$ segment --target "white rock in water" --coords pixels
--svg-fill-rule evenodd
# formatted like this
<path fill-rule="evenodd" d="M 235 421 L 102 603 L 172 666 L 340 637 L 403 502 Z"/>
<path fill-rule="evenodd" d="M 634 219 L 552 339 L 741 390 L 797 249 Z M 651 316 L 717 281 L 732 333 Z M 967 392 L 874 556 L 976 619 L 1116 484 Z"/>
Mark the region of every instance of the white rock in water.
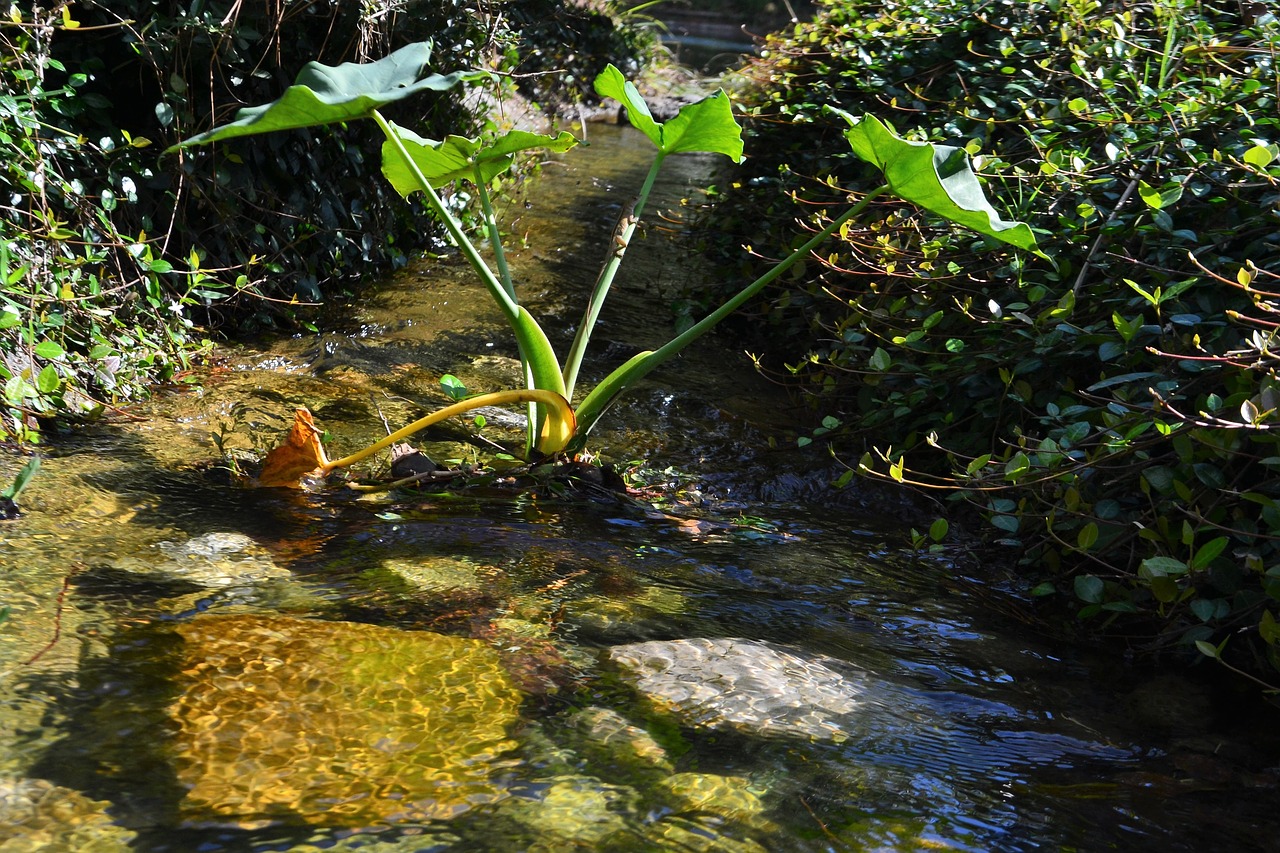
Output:
<path fill-rule="evenodd" d="M 630 644 L 612 648 L 608 656 L 634 676 L 636 687 L 651 700 L 669 707 L 688 722 L 713 728 L 732 728 L 758 734 L 800 735 L 827 740 L 845 740 L 849 735 L 847 727 L 860 706 L 865 687 L 825 665 L 759 641 L 732 638 L 710 639 L 695 638 Z"/>
<path fill-rule="evenodd" d="M 156 545 L 157 555 L 140 554 L 117 559 L 112 563 L 118 569 L 142 574 L 159 575 L 172 579 L 187 581 L 209 587 L 228 587 L 249 585 L 265 581 L 290 579 L 291 573 L 275 564 L 269 553 L 248 536 L 231 532 L 212 532 L 180 542 L 161 542 Z"/>

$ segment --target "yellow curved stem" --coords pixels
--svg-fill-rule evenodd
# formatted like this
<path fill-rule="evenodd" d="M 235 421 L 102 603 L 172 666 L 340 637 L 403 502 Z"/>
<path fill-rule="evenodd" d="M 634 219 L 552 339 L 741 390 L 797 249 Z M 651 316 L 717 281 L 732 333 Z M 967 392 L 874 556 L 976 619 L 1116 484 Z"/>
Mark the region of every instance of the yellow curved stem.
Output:
<path fill-rule="evenodd" d="M 576 431 L 576 418 L 566 399 L 556 392 L 539 389 L 522 389 L 496 392 L 476 396 L 448 406 L 418 420 L 365 448 L 343 458 L 325 462 L 321 469 L 326 473 L 358 462 L 394 444 L 431 425 L 481 407 L 519 403 L 541 403 L 549 409 L 539 438 L 537 450 L 549 456 L 564 449 Z"/>

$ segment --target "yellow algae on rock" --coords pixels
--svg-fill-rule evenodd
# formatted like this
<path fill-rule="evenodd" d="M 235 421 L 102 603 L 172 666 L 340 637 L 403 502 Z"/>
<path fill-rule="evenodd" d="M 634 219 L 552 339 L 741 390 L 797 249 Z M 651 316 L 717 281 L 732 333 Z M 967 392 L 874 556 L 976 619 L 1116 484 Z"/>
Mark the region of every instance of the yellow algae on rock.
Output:
<path fill-rule="evenodd" d="M 419 631 L 403 631 L 366 624 L 249 615 L 198 618 L 177 628 L 183 640 L 178 699 L 167 710 L 174 727 L 175 770 L 187 793 L 180 806 L 183 821 L 256 827 L 276 823 L 357 826 L 448 818 L 505 795 L 494 776 L 515 744 L 508 736 L 522 698 L 492 649 L 479 641 Z"/>

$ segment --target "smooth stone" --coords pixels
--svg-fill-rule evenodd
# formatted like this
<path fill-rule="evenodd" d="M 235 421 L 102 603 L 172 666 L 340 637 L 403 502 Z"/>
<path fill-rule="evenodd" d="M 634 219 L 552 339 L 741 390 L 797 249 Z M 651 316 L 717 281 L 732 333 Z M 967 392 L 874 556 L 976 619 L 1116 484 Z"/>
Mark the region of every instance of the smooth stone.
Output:
<path fill-rule="evenodd" d="M 697 638 L 637 643 L 612 647 L 608 656 L 625 670 L 641 693 L 688 724 L 711 728 L 732 729 L 760 735 L 798 735 L 816 739 L 842 741 L 849 736 L 848 727 L 862 704 L 864 686 L 817 660 L 806 659 L 758 640 L 728 638 L 708 639 Z"/>

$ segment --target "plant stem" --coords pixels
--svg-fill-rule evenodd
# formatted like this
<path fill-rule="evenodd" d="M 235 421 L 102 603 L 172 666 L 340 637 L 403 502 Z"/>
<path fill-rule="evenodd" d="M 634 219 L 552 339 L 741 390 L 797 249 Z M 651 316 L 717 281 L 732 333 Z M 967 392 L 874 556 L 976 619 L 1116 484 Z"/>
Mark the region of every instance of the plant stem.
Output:
<path fill-rule="evenodd" d="M 658 151 L 638 195 L 629 208 L 622 211 L 619 221 L 610 238 L 608 258 L 594 286 L 583 317 L 566 358 L 563 375 L 567 398 L 571 399 L 586 348 L 604 302 L 638 224 L 639 219 L 666 154 Z"/>
<path fill-rule="evenodd" d="M 677 354 L 694 341 L 709 331 L 802 259 L 845 223 L 862 212 L 874 199 L 890 190 L 889 184 L 884 184 L 869 192 L 856 204 L 829 224 L 803 245 L 713 312 L 657 350 L 639 354 L 611 373 L 589 393 L 576 410 L 579 428 L 579 440 L 585 437 L 613 400 L 628 387 Z"/>
<path fill-rule="evenodd" d="M 478 191 L 490 243 L 498 270 L 498 276 L 502 285 L 513 302 L 518 302 L 514 286 L 501 242 L 500 230 L 478 160 L 473 166 L 474 174 L 473 181 Z"/>
<path fill-rule="evenodd" d="M 478 250 L 462 230 L 462 226 L 448 210 L 441 199 L 405 148 L 401 138 L 376 108 L 370 113 L 409 169 L 426 197 L 428 204 L 445 227 L 449 235 L 498 303 L 501 310 L 513 326 L 519 321 L 518 305 L 483 259 Z"/>
<path fill-rule="evenodd" d="M 557 450 L 562 449 L 574 432 L 575 417 L 565 398 L 556 392 L 537 389 L 521 389 L 496 392 L 481 395 L 453 404 L 424 417 L 395 432 L 383 439 L 361 450 L 340 459 L 327 462 L 321 467 L 326 474 L 336 468 L 345 467 L 360 461 L 396 443 L 433 424 L 484 406 L 532 402 L 547 406 L 554 416 L 547 416 L 548 431 L 544 435 L 551 443 L 563 437 L 563 442 Z"/>
<path fill-rule="evenodd" d="M 515 335 L 522 362 L 527 365 L 526 376 L 530 387 L 544 389 L 563 397 L 563 380 L 558 360 L 544 332 L 530 314 L 516 302 L 514 297 L 492 271 L 463 231 L 461 225 L 449 212 L 436 192 L 405 148 L 403 142 L 393 128 L 376 109 L 371 114 L 406 165 L 426 197 L 430 207 L 445 226 L 450 236 L 479 276 L 505 316 Z M 563 446 L 545 445 L 549 419 L 540 405 L 534 419 L 535 428 L 530 430 L 526 450 L 535 447 L 545 453 L 558 452 Z"/>

